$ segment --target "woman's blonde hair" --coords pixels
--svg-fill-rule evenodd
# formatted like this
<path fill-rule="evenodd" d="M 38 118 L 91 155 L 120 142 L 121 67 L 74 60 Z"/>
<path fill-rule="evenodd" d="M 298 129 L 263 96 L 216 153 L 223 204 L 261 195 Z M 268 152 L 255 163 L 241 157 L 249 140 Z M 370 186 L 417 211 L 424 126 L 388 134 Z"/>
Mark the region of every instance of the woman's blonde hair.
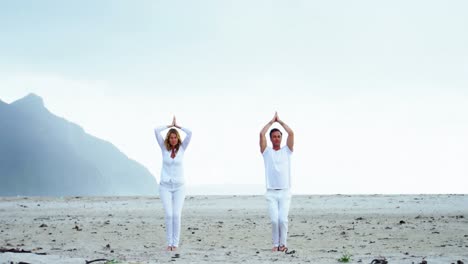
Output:
<path fill-rule="evenodd" d="M 166 148 L 168 151 L 172 149 L 172 148 L 169 142 L 169 138 L 171 134 L 175 134 L 178 140 L 178 142 L 175 147 L 176 151 L 178 151 L 182 141 L 179 133 L 175 128 L 172 128 L 167 132 L 166 137 L 164 143 Z"/>

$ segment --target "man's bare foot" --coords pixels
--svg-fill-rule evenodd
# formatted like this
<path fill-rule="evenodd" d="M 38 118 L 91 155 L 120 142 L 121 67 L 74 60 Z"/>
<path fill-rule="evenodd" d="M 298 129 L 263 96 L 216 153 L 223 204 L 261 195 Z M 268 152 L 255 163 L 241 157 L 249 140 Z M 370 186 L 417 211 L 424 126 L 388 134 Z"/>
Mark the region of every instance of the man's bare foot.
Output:
<path fill-rule="evenodd" d="M 287 250 L 287 247 L 283 245 L 278 247 L 278 251 L 279 251 L 283 252 Z"/>
<path fill-rule="evenodd" d="M 167 246 L 166 251 L 172 251 L 172 246 Z"/>
<path fill-rule="evenodd" d="M 277 247 L 273 247 L 272 250 L 272 252 L 277 252 L 279 248 Z"/>
<path fill-rule="evenodd" d="M 173 245 L 171 250 L 173 251 L 177 251 L 178 247 L 174 246 Z"/>

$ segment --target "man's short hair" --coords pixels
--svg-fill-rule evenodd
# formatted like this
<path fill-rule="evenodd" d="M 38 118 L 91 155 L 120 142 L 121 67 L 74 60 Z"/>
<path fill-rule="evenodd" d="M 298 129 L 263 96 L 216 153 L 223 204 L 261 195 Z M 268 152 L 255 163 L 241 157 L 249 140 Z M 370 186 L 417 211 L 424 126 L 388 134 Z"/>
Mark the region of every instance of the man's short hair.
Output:
<path fill-rule="evenodd" d="M 280 131 L 278 128 L 273 128 L 272 130 L 271 128 L 269 135 L 270 135 L 270 139 L 271 137 L 274 132 L 278 132 L 282 135 L 281 129 Z"/>

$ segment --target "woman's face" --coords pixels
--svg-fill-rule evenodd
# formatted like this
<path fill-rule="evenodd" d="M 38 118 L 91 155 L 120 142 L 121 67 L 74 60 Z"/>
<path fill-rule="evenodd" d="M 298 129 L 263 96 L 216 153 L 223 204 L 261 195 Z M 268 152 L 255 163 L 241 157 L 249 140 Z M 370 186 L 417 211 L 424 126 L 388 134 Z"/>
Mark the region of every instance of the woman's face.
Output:
<path fill-rule="evenodd" d="M 175 133 L 171 133 L 169 136 L 169 144 L 173 147 L 175 147 L 178 143 L 178 139 Z"/>

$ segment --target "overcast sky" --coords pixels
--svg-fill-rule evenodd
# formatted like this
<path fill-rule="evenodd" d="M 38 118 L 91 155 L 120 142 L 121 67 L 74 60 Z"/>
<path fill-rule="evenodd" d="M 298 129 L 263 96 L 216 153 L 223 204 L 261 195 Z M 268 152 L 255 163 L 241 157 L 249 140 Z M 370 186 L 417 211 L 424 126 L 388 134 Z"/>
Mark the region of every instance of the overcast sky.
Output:
<path fill-rule="evenodd" d="M 456 1 L 241 1 L 35 1 L 1 1 L 0 6 L 0 99 L 9 103 L 32 92 L 42 97 L 50 111 L 82 126 L 88 133 L 111 142 L 127 155 L 146 166 L 159 181 L 161 154 L 153 133 L 153 127 L 170 123 L 174 113 L 180 124 L 193 130 L 193 138 L 185 157 L 185 172 L 188 185 L 211 184 L 264 184 L 264 170 L 258 144 L 259 131 L 273 116 L 275 111 L 296 133 L 292 180 L 294 193 L 326 194 L 345 193 L 467 193 L 468 157 L 468 1 Z M 226 190 L 233 192 L 234 186 L 225 185 Z"/>

